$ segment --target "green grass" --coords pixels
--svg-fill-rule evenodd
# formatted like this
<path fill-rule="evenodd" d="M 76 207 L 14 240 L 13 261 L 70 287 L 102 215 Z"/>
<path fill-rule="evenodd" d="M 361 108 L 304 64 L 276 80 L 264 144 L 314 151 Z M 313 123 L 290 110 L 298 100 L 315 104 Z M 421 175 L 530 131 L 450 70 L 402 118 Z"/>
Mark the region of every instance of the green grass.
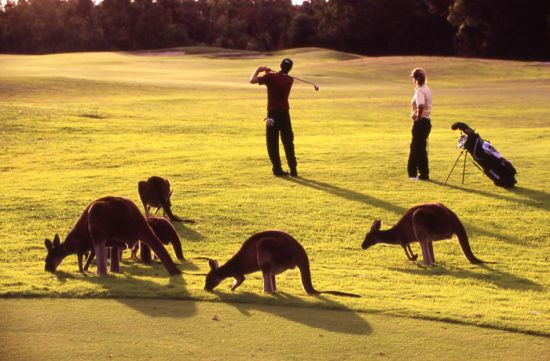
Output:
<path fill-rule="evenodd" d="M 137 297 L 239 302 L 347 310 L 445 321 L 550 336 L 549 268 L 550 250 L 550 168 L 546 165 L 550 147 L 550 66 L 542 63 L 427 57 L 361 57 L 319 49 L 298 49 L 272 54 L 207 52 L 204 48 L 192 48 L 187 55 L 172 53 L 100 53 L 33 56 L 0 55 L 0 140 L 4 150 L 0 155 L 0 232 L 3 246 L 0 250 L 0 295 L 6 297 Z M 77 273 L 76 257 L 67 258 L 55 276 L 44 272 L 44 239 L 59 233 L 62 240 L 85 207 L 94 199 L 107 195 L 127 196 L 138 203 L 137 182 L 153 175 L 167 176 L 175 190 L 172 201 L 175 214 L 198 221 L 195 225 L 177 224 L 186 257 L 209 256 L 225 262 L 251 233 L 273 228 L 288 231 L 301 242 L 310 255 L 314 286 L 320 290 L 333 289 L 362 294 L 360 299 L 305 297 L 296 269 L 278 277 L 278 288 L 293 297 L 263 296 L 261 274 L 252 274 L 236 293 L 228 292 L 229 280 L 214 295 L 203 291 L 204 278 L 187 274 L 170 278 L 159 264 L 152 267 L 126 261 L 122 275 L 84 277 Z M 361 252 L 360 245 L 374 218 L 381 218 L 383 228 L 393 225 L 412 204 L 439 200 L 455 211 L 465 224 L 474 253 L 481 259 L 497 263 L 480 266 L 469 265 L 455 240 L 435 243 L 436 267 L 426 270 L 407 262 L 401 247 L 377 246 Z M 290 99 L 300 180 L 273 178 L 266 154 L 263 121 L 265 114 L 265 89 L 248 84 L 250 74 L 259 64 L 275 67 L 285 55 L 294 58 L 294 75 L 319 82 L 321 91 L 315 93 L 311 86 L 296 83 Z M 442 185 L 458 154 L 455 146 L 459 134 L 449 129 L 454 121 L 466 121 L 514 163 L 518 171 L 518 187 L 511 190 L 497 188 L 471 164 L 467 165 L 466 184 L 460 185 L 460 169 L 454 173 L 447 188 Z M 410 182 L 405 174 L 410 138 L 409 102 L 413 92 L 408 73 L 417 65 L 426 68 L 434 99 L 430 153 L 431 183 Z M 207 271 L 206 262 L 194 260 L 179 265 L 188 273 Z"/>
<path fill-rule="evenodd" d="M 481 329 L 473 326 L 445 324 L 438 322 L 332 310 L 321 312 L 311 309 L 239 303 L 229 304 L 187 301 L 122 299 L 114 300 L 72 300 L 68 299 L 0 300 L 0 339 L 3 345 L 2 360 L 106 360 L 183 360 L 376 360 L 465 360 L 549 360 L 550 339 L 537 336 L 516 334 L 495 330 Z"/>

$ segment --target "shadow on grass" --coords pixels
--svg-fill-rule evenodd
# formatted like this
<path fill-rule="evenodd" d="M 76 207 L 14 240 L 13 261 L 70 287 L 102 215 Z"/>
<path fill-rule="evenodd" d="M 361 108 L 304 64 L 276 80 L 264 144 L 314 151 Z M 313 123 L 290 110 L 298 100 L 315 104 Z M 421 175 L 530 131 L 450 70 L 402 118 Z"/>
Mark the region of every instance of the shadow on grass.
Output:
<path fill-rule="evenodd" d="M 398 268 L 390 267 L 389 270 L 416 275 L 424 276 L 428 277 L 447 276 L 460 279 L 474 279 L 492 284 L 501 289 L 515 290 L 520 291 L 544 291 L 544 287 L 526 278 L 519 277 L 510 273 L 498 270 L 483 264 L 477 265 L 480 268 L 486 271 L 486 273 L 481 273 L 464 269 L 458 268 L 449 269 L 444 266 L 438 264 L 435 267 L 427 269 L 423 268 Z"/>
<path fill-rule="evenodd" d="M 315 189 L 323 191 L 345 199 L 375 206 L 399 214 L 404 214 L 407 210 L 407 209 L 377 198 L 330 184 L 300 177 L 296 178 L 290 177 L 284 177 L 282 179 Z"/>
<path fill-rule="evenodd" d="M 285 180 L 308 187 L 326 192 L 345 199 L 371 205 L 380 208 L 402 215 L 409 209 L 398 206 L 383 200 L 354 191 L 343 188 L 326 183 L 304 178 L 294 178 L 286 177 Z M 487 230 L 477 226 L 468 223 L 464 223 L 467 231 L 481 234 L 493 238 L 516 244 L 524 242 L 519 239 L 512 236 Z M 373 220 L 366 220 L 365 231 L 367 231 L 367 224 Z M 442 183 L 430 181 L 431 183 L 440 184 Z"/>
<path fill-rule="evenodd" d="M 95 274 L 89 274 L 85 277 L 80 279 L 101 287 L 100 295 L 93 297 L 111 298 L 143 314 L 153 317 L 174 317 L 183 318 L 193 316 L 196 312 L 196 308 L 193 303 L 186 303 L 187 307 L 174 308 L 158 307 L 156 299 L 151 298 L 151 296 L 164 299 L 180 299 L 189 297 L 185 284 L 184 275 L 179 275 L 169 276 L 163 266 L 159 263 L 153 263 L 150 267 L 144 268 L 138 268 L 134 265 L 129 265 L 121 263 L 121 270 L 124 273 L 116 275 L 110 274 L 103 276 L 99 276 Z M 168 285 L 158 283 L 153 280 L 148 278 L 153 277 L 168 277 Z M 77 278 L 76 276 L 60 272 L 56 272 L 58 279 Z M 186 267 L 178 264 L 179 269 L 183 269 Z M 135 276 L 142 276 L 147 278 L 139 278 Z"/>
<path fill-rule="evenodd" d="M 530 199 L 520 199 L 500 194 L 493 193 L 485 191 L 457 186 L 448 183 L 444 186 L 444 182 L 436 181 L 431 181 L 432 183 L 443 186 L 462 191 L 476 195 L 502 200 L 515 203 L 529 207 L 539 208 L 545 210 L 550 210 L 550 193 L 520 187 L 516 187 L 508 189 L 509 192 Z"/>
<path fill-rule="evenodd" d="M 200 233 L 187 226 L 182 222 L 174 222 L 172 223 L 179 235 L 182 240 L 193 241 L 201 241 L 206 239 L 207 238 Z"/>
<path fill-rule="evenodd" d="M 256 310 L 262 312 L 267 312 L 279 317 L 317 329 L 323 329 L 327 331 L 339 333 L 363 335 L 367 335 L 372 332 L 372 328 L 368 322 L 342 304 L 319 295 L 309 296 L 321 302 L 321 308 L 317 305 L 287 293 L 277 292 L 270 296 L 264 296 L 248 292 L 238 292 L 231 294 L 225 293 L 218 291 L 213 291 L 224 303 L 236 307 L 244 316 L 251 316 L 250 310 Z M 328 308 L 339 313 L 337 315 L 332 312 L 323 313 L 323 310 Z M 276 301 L 284 302 L 284 304 L 280 304 Z"/>

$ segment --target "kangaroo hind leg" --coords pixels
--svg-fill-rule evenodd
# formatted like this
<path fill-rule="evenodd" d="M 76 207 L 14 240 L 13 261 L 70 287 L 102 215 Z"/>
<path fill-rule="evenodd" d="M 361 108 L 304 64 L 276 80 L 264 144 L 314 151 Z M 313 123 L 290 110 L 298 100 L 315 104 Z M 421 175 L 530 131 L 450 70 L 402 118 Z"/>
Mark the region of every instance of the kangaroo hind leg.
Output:
<path fill-rule="evenodd" d="M 275 274 L 273 274 L 272 277 L 272 281 L 273 291 L 277 291 L 276 280 L 275 278 Z"/>
<path fill-rule="evenodd" d="M 264 293 L 272 293 L 275 291 L 273 281 L 274 276 L 269 272 L 263 271 L 264 287 Z"/>
<path fill-rule="evenodd" d="M 107 273 L 107 249 L 105 245 L 105 242 L 101 242 L 95 241 L 98 242 L 94 244 L 94 248 L 96 256 L 97 268 L 97 274 L 100 275 L 106 275 Z"/>
<path fill-rule="evenodd" d="M 119 249 L 116 247 L 111 247 L 110 250 L 110 272 L 115 273 L 121 273 L 120 270 L 120 257 L 121 255 Z"/>
<path fill-rule="evenodd" d="M 431 233 L 432 214 L 430 212 L 420 209 L 414 212 L 412 219 L 413 230 L 416 238 L 421 245 L 423 261 L 424 265 L 431 266 L 435 261 Z"/>

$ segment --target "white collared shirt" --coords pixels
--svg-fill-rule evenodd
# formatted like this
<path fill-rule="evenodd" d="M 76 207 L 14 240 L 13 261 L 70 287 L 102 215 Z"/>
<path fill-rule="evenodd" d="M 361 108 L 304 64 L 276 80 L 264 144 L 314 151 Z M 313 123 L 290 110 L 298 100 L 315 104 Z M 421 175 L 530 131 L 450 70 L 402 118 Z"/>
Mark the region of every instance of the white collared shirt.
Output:
<path fill-rule="evenodd" d="M 423 85 L 416 88 L 413 97 L 411 101 L 412 107 L 416 115 L 418 115 L 418 105 L 424 105 L 422 116 L 424 118 L 430 118 L 431 113 L 432 109 L 432 98 L 431 91 L 427 85 L 423 83 Z"/>

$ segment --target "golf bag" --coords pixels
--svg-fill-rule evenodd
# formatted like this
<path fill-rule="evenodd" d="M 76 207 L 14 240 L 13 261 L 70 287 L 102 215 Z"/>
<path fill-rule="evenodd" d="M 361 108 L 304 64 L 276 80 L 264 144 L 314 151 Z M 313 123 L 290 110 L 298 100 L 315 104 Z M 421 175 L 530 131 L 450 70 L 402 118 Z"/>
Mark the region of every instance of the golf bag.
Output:
<path fill-rule="evenodd" d="M 488 141 L 482 139 L 481 136 L 466 124 L 461 122 L 457 122 L 452 125 L 452 130 L 460 129 L 463 133 L 458 143 L 459 148 L 463 147 L 472 157 L 476 165 L 483 171 L 485 175 L 493 181 L 496 186 L 507 188 L 513 187 L 517 182 L 515 178 L 516 170 L 510 161 L 506 160 Z"/>

